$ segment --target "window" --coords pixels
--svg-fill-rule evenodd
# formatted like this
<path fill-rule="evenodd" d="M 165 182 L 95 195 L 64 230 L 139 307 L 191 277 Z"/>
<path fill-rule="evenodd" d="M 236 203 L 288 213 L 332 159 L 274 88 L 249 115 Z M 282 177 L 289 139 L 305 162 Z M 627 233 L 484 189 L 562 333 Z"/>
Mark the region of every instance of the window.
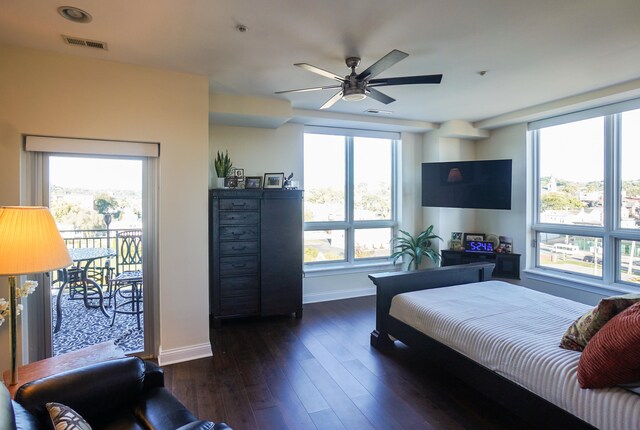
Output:
<path fill-rule="evenodd" d="M 398 135 L 391 133 L 379 133 L 317 128 L 308 128 L 304 136 L 304 186 L 305 190 L 304 209 L 304 262 L 309 265 L 350 265 L 373 260 L 386 260 L 391 254 L 391 241 L 396 227 L 394 178 Z"/>
<path fill-rule="evenodd" d="M 562 273 L 576 279 L 589 279 L 608 284 L 619 283 L 640 286 L 640 250 L 637 243 L 640 239 L 640 170 L 637 165 L 640 158 L 640 99 L 537 122 L 530 124 L 530 131 L 535 153 L 535 196 L 533 233 L 535 237 L 536 267 Z"/>

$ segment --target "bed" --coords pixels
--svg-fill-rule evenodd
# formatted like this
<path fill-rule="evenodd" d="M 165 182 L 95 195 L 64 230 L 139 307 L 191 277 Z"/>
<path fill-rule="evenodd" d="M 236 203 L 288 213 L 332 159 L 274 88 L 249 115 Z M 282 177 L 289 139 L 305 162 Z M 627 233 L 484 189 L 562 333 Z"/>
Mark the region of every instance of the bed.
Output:
<path fill-rule="evenodd" d="M 568 326 L 591 306 L 531 290 L 523 287 L 490 279 L 494 264 L 479 263 L 409 272 L 394 272 L 369 275 L 377 288 L 376 328 L 371 335 L 371 345 L 377 348 L 391 348 L 396 339 L 423 353 L 437 364 L 446 364 L 446 368 L 481 392 L 519 415 L 523 420 L 540 428 L 583 429 L 581 428 L 620 429 L 640 429 L 640 395 L 618 387 L 593 390 L 580 389 L 576 374 L 580 353 L 559 348 L 559 341 Z"/>

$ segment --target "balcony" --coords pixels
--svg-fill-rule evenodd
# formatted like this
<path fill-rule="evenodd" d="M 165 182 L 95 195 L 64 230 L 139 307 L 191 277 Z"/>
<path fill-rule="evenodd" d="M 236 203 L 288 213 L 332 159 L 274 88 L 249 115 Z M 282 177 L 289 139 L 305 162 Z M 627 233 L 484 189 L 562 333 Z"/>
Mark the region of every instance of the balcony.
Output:
<path fill-rule="evenodd" d="M 65 289 L 61 299 L 61 319 L 60 330 L 52 335 L 52 355 L 58 355 L 111 339 L 126 352 L 135 352 L 144 350 L 143 332 L 145 327 L 137 328 L 137 319 L 135 315 L 117 314 L 112 327 L 113 304 L 110 299 L 107 284 L 107 276 L 109 272 L 116 273 L 123 271 L 142 270 L 142 264 L 123 264 L 123 244 L 120 234 L 124 232 L 141 232 L 141 229 L 97 229 L 95 230 L 60 230 L 61 234 L 69 249 L 97 248 L 110 249 L 116 253 L 113 257 L 95 259 L 87 263 L 87 278 L 95 282 L 102 290 L 106 314 L 101 311 L 100 307 L 93 307 L 99 304 L 98 294 L 94 294 L 88 301 L 90 307 L 86 306 L 82 288 L 75 288 L 72 283 Z M 56 326 L 57 318 L 56 305 L 57 297 L 67 275 L 63 269 L 51 274 L 51 305 L 52 327 Z M 142 249 L 129 249 L 125 247 L 124 252 L 142 254 Z M 80 267 L 85 267 L 86 262 L 79 261 L 74 263 Z"/>

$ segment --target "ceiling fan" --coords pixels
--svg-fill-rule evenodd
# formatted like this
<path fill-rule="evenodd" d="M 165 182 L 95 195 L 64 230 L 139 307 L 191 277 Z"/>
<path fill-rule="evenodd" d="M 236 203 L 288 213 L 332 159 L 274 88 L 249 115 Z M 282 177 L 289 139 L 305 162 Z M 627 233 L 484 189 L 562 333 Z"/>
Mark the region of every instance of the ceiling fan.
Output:
<path fill-rule="evenodd" d="M 298 63 L 294 65 L 328 78 L 338 81 L 340 85 L 335 85 L 275 92 L 279 94 L 298 92 L 305 92 L 332 89 L 341 89 L 319 109 L 327 109 L 341 99 L 348 101 L 354 101 L 363 100 L 368 96 L 385 104 L 388 104 L 396 100 L 373 87 L 414 84 L 439 84 L 442 78 L 442 74 L 373 79 L 373 78 L 408 56 L 407 53 L 394 49 L 358 75 L 355 70 L 360 62 L 360 57 L 348 57 L 345 61 L 347 67 L 351 68 L 351 73 L 344 77 L 306 63 Z"/>

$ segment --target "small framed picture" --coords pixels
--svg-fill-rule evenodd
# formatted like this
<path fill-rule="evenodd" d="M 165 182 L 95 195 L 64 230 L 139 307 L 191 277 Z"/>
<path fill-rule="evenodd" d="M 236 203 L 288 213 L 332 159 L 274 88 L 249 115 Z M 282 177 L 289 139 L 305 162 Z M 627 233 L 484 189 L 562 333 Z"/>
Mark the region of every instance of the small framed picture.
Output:
<path fill-rule="evenodd" d="M 264 178 L 264 183 L 263 188 L 268 189 L 282 189 L 284 182 L 284 173 L 265 173 Z"/>
<path fill-rule="evenodd" d="M 233 177 L 227 177 L 225 178 L 224 179 L 224 186 L 227 188 L 237 188 L 238 186 L 238 182 L 237 178 Z"/>
<path fill-rule="evenodd" d="M 452 239 L 450 242 L 450 249 L 455 251 L 459 251 L 463 249 L 462 242 L 461 240 L 456 240 Z"/>
<path fill-rule="evenodd" d="M 261 189 L 262 185 L 262 177 L 247 176 L 246 178 L 245 176 L 245 189 Z"/>
<path fill-rule="evenodd" d="M 244 181 L 244 169 L 242 168 L 232 168 L 231 176 L 235 177 L 236 178 L 238 182 L 240 182 Z"/>
<path fill-rule="evenodd" d="M 513 244 L 513 240 L 511 237 L 503 236 L 499 236 L 499 240 L 498 251 L 496 252 L 505 253 L 511 253 L 514 251 L 512 250 Z"/>
<path fill-rule="evenodd" d="M 464 238 L 463 245 L 466 249 L 467 247 L 468 242 L 473 241 L 484 241 L 484 234 L 476 233 L 464 233 Z"/>

